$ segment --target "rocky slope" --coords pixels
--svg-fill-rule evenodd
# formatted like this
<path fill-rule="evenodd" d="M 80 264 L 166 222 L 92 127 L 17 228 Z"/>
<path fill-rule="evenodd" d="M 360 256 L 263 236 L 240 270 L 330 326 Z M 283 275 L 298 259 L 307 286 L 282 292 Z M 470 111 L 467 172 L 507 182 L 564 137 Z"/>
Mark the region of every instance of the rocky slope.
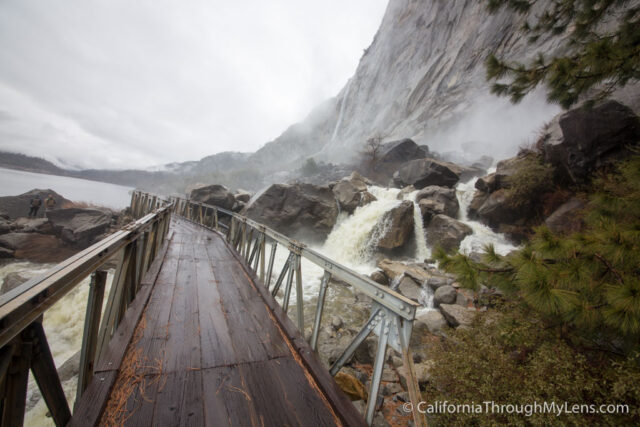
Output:
<path fill-rule="evenodd" d="M 419 144 L 426 144 L 440 152 L 462 147 L 462 143 L 468 143 L 466 148 L 478 147 L 477 153 L 486 153 L 496 138 L 489 132 L 467 141 L 455 139 L 465 137 L 454 129 L 460 120 L 466 120 L 465 126 L 470 126 L 468 115 L 481 107 L 489 118 L 496 108 L 511 109 L 515 108 L 488 95 L 485 77 L 484 59 L 493 50 L 518 60 L 526 60 L 542 49 L 548 52 L 554 50 L 560 42 L 558 38 L 541 40 L 532 48 L 517 32 L 524 19 L 505 10 L 492 16 L 485 9 L 485 3 L 471 0 L 438 1 L 426 0 L 390 0 L 385 16 L 372 44 L 365 52 L 354 75 L 336 98 L 320 106 L 304 121 L 293 126 L 277 139 L 267 144 L 249 159 L 264 168 L 285 162 L 296 163 L 306 156 L 315 155 L 320 159 L 343 162 L 358 152 L 368 137 L 378 134 L 389 140 L 410 137 Z M 555 112 L 541 101 L 532 98 L 527 106 L 530 122 L 527 129 L 534 129 Z M 522 141 L 511 141 L 513 149 Z M 537 4 L 542 9 L 546 1 Z"/>

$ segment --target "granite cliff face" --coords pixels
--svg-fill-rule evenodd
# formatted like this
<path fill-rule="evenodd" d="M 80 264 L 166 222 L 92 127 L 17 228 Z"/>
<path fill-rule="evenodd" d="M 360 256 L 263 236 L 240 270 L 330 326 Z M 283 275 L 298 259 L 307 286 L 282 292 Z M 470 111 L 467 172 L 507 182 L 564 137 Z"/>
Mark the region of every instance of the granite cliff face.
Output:
<path fill-rule="evenodd" d="M 518 32 L 524 18 L 505 10 L 493 15 L 487 13 L 485 3 L 472 0 L 390 0 L 380 27 L 371 45 L 365 52 L 354 75 L 337 96 L 318 107 L 302 122 L 292 126 L 278 138 L 267 144 L 250 157 L 250 161 L 266 168 L 287 164 L 297 164 L 303 159 L 310 156 L 334 162 L 348 161 L 359 151 L 368 137 L 379 134 L 386 140 L 409 138 L 440 151 L 461 149 L 487 153 L 495 149 L 495 145 L 504 145 L 500 138 L 513 138 L 512 148 L 523 142 L 516 140 L 526 134 L 519 123 L 515 129 L 512 115 L 525 110 L 529 133 L 559 111 L 545 104 L 542 96 L 531 94 L 521 107 L 510 106 L 506 100 L 489 95 L 485 74 L 484 60 L 489 52 L 496 51 L 516 60 L 525 60 L 534 56 L 538 50 L 553 51 L 560 42 L 559 38 L 539 40 L 536 46 L 530 46 Z M 487 126 L 487 119 L 492 119 L 496 125 Z M 501 121 L 505 128 L 494 132 Z M 542 1 L 536 7 L 543 8 L 547 2 Z"/>

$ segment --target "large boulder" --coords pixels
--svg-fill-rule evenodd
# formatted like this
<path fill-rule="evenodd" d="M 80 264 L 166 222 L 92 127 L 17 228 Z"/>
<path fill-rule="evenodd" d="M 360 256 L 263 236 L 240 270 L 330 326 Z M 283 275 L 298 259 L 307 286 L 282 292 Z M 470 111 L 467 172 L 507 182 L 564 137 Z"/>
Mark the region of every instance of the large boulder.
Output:
<path fill-rule="evenodd" d="M 464 326 L 470 326 L 477 312 L 475 308 L 465 307 L 460 305 L 452 304 L 441 304 L 439 308 L 444 317 L 447 321 L 449 325 L 453 327 Z"/>
<path fill-rule="evenodd" d="M 472 229 L 470 227 L 463 223 L 445 215 L 436 215 L 431 221 L 426 231 L 427 240 L 431 247 L 440 246 L 447 251 L 453 251 L 458 249 L 461 241 L 467 236 L 473 233 Z"/>
<path fill-rule="evenodd" d="M 426 157 L 428 153 L 428 147 L 426 150 L 422 147 L 418 145 L 411 139 L 401 139 L 403 140 L 389 142 L 381 145 L 378 163 L 381 164 L 397 164 L 404 163 L 409 161 Z"/>
<path fill-rule="evenodd" d="M 350 176 L 342 179 L 331 188 L 341 209 L 351 214 L 358 207 L 363 206 L 377 199 L 367 191 L 367 181 L 359 173 L 353 172 Z"/>
<path fill-rule="evenodd" d="M 48 218 L 20 218 L 14 221 L 14 225 L 16 229 L 21 231 L 28 232 L 35 232 L 48 233 L 52 230 L 52 226 Z"/>
<path fill-rule="evenodd" d="M 400 187 L 412 185 L 418 190 L 430 185 L 434 185 L 448 187 L 454 187 L 460 179 L 460 175 L 457 171 L 459 167 L 451 163 L 441 161 L 429 158 L 425 158 L 408 162 L 393 175 L 394 183 Z"/>
<path fill-rule="evenodd" d="M 222 185 L 216 184 L 198 188 L 191 191 L 190 195 L 190 199 L 195 202 L 203 202 L 201 203 L 217 206 L 229 210 L 233 209 L 236 202 L 234 195 L 230 192 L 228 188 Z"/>
<path fill-rule="evenodd" d="M 387 278 L 392 282 L 402 276 L 405 275 L 411 278 L 421 285 L 427 282 L 433 275 L 425 268 L 425 264 L 414 263 L 410 264 L 406 264 L 399 261 L 395 261 L 387 259 L 382 259 L 376 264 L 384 273 Z"/>
<path fill-rule="evenodd" d="M 421 286 L 408 276 L 404 276 L 400 281 L 398 285 L 396 290 L 400 293 L 406 297 L 415 301 L 419 301 L 421 297 Z"/>
<path fill-rule="evenodd" d="M 501 224 L 511 224 L 528 216 L 526 206 L 513 204 L 508 189 L 500 189 L 489 194 L 477 193 L 469 208 L 469 216 L 472 218 L 478 218 L 484 223 L 495 229 L 499 228 Z"/>
<path fill-rule="evenodd" d="M 401 248 L 407 243 L 412 235 L 414 227 L 414 204 L 410 201 L 403 201 L 397 206 L 386 212 L 373 229 L 372 236 L 378 249 L 387 250 L 393 250 Z"/>
<path fill-rule="evenodd" d="M 578 231 L 582 228 L 584 224 L 581 212 L 586 206 L 585 202 L 576 197 L 573 197 L 555 210 L 545 221 L 545 225 L 554 232 L 558 233 L 567 234 Z"/>
<path fill-rule="evenodd" d="M 273 184 L 248 203 L 243 212 L 247 216 L 291 237 L 321 241 L 325 239 L 335 224 L 338 214 L 338 207 L 333 193 L 329 187 L 302 183 L 294 184 Z"/>
<path fill-rule="evenodd" d="M 452 304 L 456 302 L 457 293 L 455 287 L 448 285 L 442 286 L 436 289 L 434 295 L 434 304 L 437 306 L 441 304 Z"/>
<path fill-rule="evenodd" d="M 48 212 L 47 216 L 53 227 L 53 231 L 64 241 L 78 248 L 83 248 L 88 246 L 93 243 L 95 238 L 105 233 L 109 228 L 112 222 L 112 213 L 96 209 L 69 208 L 67 209 L 59 209 Z"/>
<path fill-rule="evenodd" d="M 427 309 L 421 309 L 416 312 L 414 327 L 414 331 L 417 333 L 423 332 L 425 328 L 427 330 L 433 334 L 439 334 L 446 330 L 448 326 L 447 321 L 439 310 Z"/>
<path fill-rule="evenodd" d="M 4 254 L 9 255 L 17 259 L 22 259 L 37 262 L 60 262 L 77 252 L 56 236 L 40 234 L 41 233 L 10 233 L 0 236 L 0 248 Z"/>
<path fill-rule="evenodd" d="M 16 272 L 11 272 L 6 275 L 3 281 L 2 285 L 0 289 L 0 294 L 4 294 L 16 288 L 29 279 L 24 277 L 20 273 Z"/>
<path fill-rule="evenodd" d="M 427 186 L 418 192 L 415 199 L 419 206 L 426 225 L 435 215 L 442 214 L 455 218 L 459 210 L 459 202 L 458 202 L 455 189 L 438 186 Z"/>
<path fill-rule="evenodd" d="M 38 196 L 41 198 L 42 202 L 38 215 L 40 217 L 44 217 L 44 200 L 51 194 L 56 202 L 56 207 L 59 208 L 72 203 L 71 201 L 66 199 L 61 195 L 50 189 L 35 189 L 17 196 L 8 196 L 0 197 L 0 209 L 11 218 L 15 219 L 21 217 L 27 217 L 30 207 L 30 201 L 33 197 Z"/>
<path fill-rule="evenodd" d="M 540 143 L 546 161 L 555 166 L 560 177 L 574 183 L 582 183 L 590 176 L 592 171 L 626 155 L 632 147 L 640 142 L 640 119 L 631 109 L 615 101 L 607 101 L 591 108 L 578 108 L 567 112 L 555 118 L 548 126 Z"/>

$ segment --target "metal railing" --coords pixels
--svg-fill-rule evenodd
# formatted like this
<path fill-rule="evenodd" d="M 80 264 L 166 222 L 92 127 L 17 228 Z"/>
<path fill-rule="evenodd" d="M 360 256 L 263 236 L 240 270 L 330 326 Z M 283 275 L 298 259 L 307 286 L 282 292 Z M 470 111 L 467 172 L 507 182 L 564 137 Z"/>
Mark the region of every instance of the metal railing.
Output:
<path fill-rule="evenodd" d="M 239 214 L 222 208 L 176 197 L 171 197 L 175 213 L 194 223 L 223 233 L 229 243 L 233 246 L 275 298 L 284 284 L 282 307 L 288 313 L 294 278 L 295 282 L 297 321 L 299 330 L 304 334 L 304 289 L 302 285 L 302 257 L 324 270 L 318 293 L 317 305 L 309 344 L 315 352 L 318 348 L 318 342 L 327 291 L 332 278 L 338 279 L 368 296 L 372 301 L 370 316 L 352 341 L 330 368 L 330 372 L 334 377 L 371 333 L 379 336 L 365 416 L 366 421 L 370 426 L 374 415 L 388 345 L 402 354 L 410 396 L 413 402 L 420 402 L 419 390 L 415 377 L 412 357 L 409 345 L 417 303 L 332 260 L 324 255 L 257 222 Z M 287 260 L 277 276 L 275 282 L 271 285 L 274 272 L 274 262 L 278 246 L 289 252 Z M 414 411 L 415 426 L 425 425 L 424 417 Z"/>
<path fill-rule="evenodd" d="M 81 348 L 76 403 L 92 380 L 94 371 L 129 306 L 134 300 L 141 286 L 142 280 L 165 240 L 169 228 L 172 205 L 156 197 L 138 199 L 134 196 L 131 208 L 133 215 L 139 219 L 50 269 L 40 276 L 32 279 L 0 296 L 0 426 L 22 426 L 24 419 L 28 375 L 31 370 L 54 422 L 59 426 L 66 425 L 72 416 L 61 384 L 42 323 L 44 313 L 89 276 L 91 277 Z M 103 314 L 102 308 L 108 273 L 102 268 L 115 256 L 119 257 Z"/>

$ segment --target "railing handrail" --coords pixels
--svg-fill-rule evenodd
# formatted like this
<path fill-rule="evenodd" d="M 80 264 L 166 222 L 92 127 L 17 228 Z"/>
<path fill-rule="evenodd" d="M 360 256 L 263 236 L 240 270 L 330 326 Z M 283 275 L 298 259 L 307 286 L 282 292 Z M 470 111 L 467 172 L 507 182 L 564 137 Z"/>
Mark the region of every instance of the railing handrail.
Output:
<path fill-rule="evenodd" d="M 369 278 L 348 268 L 300 242 L 290 238 L 274 230 L 267 226 L 240 214 L 220 207 L 179 197 L 171 196 L 172 200 L 196 204 L 205 208 L 214 209 L 249 225 L 254 228 L 264 232 L 267 236 L 289 248 L 295 248 L 301 256 L 320 267 L 331 272 L 336 277 L 361 291 L 374 300 L 407 320 L 414 320 L 416 309 L 420 305 L 388 287 L 383 286 Z"/>
<path fill-rule="evenodd" d="M 44 313 L 47 309 L 74 288 L 81 280 L 73 280 L 77 278 L 84 278 L 104 264 L 116 253 L 139 235 L 151 227 L 157 215 L 169 210 L 172 206 L 165 206 L 158 211 L 148 214 L 118 231 L 51 268 L 41 275 L 31 279 L 8 292 L 0 296 L 0 348 L 4 346 L 34 320 Z M 26 304 L 31 301 L 37 305 L 26 313 L 21 313 L 19 319 L 12 319 L 11 325 L 4 325 L 5 321 L 13 316 Z"/>
<path fill-rule="evenodd" d="M 60 380 L 42 322 L 44 313 L 85 279 L 91 276 L 81 345 L 76 400 L 77 402 L 92 380 L 95 367 L 110 345 L 111 341 L 123 318 L 134 301 L 143 288 L 148 295 L 148 288 L 143 287 L 143 279 L 166 240 L 173 208 L 171 204 L 155 196 L 139 199 L 135 192 L 132 197 L 131 214 L 137 220 L 51 268 L 41 275 L 31 279 L 12 290 L 0 296 L 0 384 L 4 389 L 0 391 L 0 423 L 11 425 L 21 425 L 24 418 L 28 376 L 31 371 L 42 393 L 43 398 L 56 425 L 67 425 L 71 417 L 71 411 Z M 103 311 L 103 304 L 108 272 L 99 269 L 117 255 L 119 257 L 106 304 Z"/>

